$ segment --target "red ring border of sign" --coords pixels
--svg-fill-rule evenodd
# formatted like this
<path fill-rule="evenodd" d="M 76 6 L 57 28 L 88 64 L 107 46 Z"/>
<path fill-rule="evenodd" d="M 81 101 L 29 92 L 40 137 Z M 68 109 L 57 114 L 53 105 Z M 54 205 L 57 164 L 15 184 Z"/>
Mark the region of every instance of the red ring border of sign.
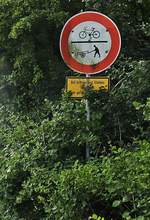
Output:
<path fill-rule="evenodd" d="M 109 18 L 103 14 L 102 14 L 98 12 L 89 11 L 85 12 L 82 12 L 73 16 L 67 21 L 62 30 L 60 38 L 60 49 L 61 55 L 64 61 L 67 65 L 70 68 L 78 73 L 89 74 L 89 75 L 99 73 L 107 69 L 114 63 L 118 56 L 121 48 L 121 38 L 120 33 L 115 23 Z M 101 61 L 97 64 L 92 65 L 82 64 L 75 60 L 71 55 L 69 51 L 68 39 L 71 31 L 77 24 L 88 21 L 94 21 L 106 27 L 108 30 L 110 34 L 111 38 L 111 48 L 108 54 L 105 59 Z"/>

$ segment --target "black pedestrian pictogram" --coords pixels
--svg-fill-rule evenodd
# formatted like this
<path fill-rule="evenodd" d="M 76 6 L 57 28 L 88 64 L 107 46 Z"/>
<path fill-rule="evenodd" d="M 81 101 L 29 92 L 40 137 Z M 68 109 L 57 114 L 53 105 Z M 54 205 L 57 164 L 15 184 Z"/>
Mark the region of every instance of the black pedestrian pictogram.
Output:
<path fill-rule="evenodd" d="M 72 51 L 72 55 L 75 55 L 77 58 L 77 56 L 81 56 L 82 58 L 87 57 L 85 56 L 91 53 L 96 52 L 94 53 L 94 57 L 95 59 L 96 55 L 98 55 L 100 59 L 101 56 L 99 50 L 99 49 L 95 44 L 94 47 L 95 49 L 90 51 L 86 50 L 88 51 L 78 51 L 76 52 Z"/>
<path fill-rule="evenodd" d="M 95 53 L 94 56 L 95 59 L 96 55 L 98 55 L 100 59 L 100 54 L 99 49 L 95 44 L 94 47 L 95 49 L 94 48 Z"/>

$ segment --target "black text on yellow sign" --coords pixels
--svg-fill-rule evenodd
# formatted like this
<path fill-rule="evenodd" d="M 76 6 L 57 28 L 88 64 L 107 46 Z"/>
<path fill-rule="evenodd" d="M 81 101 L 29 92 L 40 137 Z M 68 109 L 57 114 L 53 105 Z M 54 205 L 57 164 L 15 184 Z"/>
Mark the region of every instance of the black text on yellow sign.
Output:
<path fill-rule="evenodd" d="M 67 80 L 67 88 L 66 90 L 71 92 L 71 97 L 76 98 L 82 98 L 85 94 L 86 89 L 87 87 L 94 91 L 103 91 L 107 92 L 109 91 L 109 87 L 110 81 L 109 77 L 95 77 L 88 78 L 84 77 L 80 78 L 76 77 L 68 77 Z"/>

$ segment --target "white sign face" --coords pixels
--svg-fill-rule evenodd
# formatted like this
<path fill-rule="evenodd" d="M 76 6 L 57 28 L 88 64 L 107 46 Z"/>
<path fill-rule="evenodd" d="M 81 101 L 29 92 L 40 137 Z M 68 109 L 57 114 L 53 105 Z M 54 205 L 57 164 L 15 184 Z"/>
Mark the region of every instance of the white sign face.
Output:
<path fill-rule="evenodd" d="M 112 44 L 111 41 L 111 37 L 108 30 L 107 31 L 106 27 L 99 23 L 94 21 L 84 21 L 86 22 L 82 22 L 74 27 L 70 33 L 68 40 L 69 49 L 70 55 L 71 53 L 72 58 L 79 62 L 80 64 L 93 65 L 97 64 L 106 58 L 109 53 Z"/>

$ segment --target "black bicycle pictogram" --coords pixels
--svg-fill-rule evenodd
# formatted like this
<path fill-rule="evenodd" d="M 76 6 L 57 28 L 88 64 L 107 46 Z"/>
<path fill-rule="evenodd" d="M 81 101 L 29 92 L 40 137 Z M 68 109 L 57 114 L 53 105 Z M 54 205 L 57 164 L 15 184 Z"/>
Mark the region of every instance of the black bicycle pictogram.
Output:
<path fill-rule="evenodd" d="M 80 32 L 79 33 L 79 37 L 82 39 L 84 39 L 89 36 L 91 38 L 89 39 L 94 38 L 96 39 L 100 37 L 100 32 L 96 30 L 94 29 L 96 28 L 92 28 L 90 29 L 86 29 Z"/>

